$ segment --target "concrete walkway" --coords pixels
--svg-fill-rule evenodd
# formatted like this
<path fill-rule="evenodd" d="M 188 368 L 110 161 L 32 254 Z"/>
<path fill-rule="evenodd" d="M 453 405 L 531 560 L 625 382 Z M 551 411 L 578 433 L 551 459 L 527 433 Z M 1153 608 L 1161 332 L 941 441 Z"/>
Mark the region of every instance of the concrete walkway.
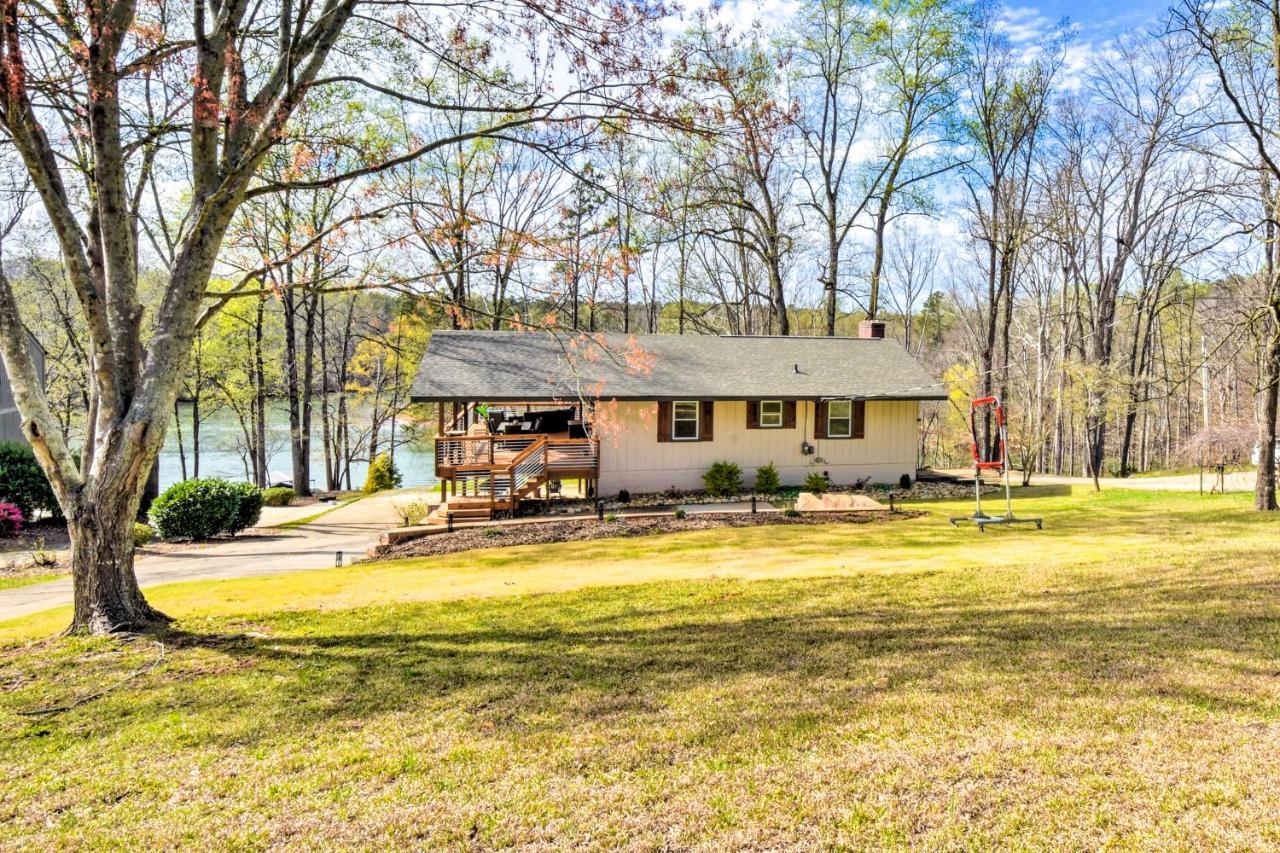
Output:
<path fill-rule="evenodd" d="M 316 521 L 298 528 L 167 552 L 140 552 L 135 567 L 142 587 L 185 581 L 237 578 L 334 567 L 337 552 L 342 551 L 344 565 L 364 556 L 384 530 L 399 525 L 394 505 L 429 497 L 424 491 L 404 490 L 365 498 L 327 513 Z M 71 603 L 72 587 L 70 576 L 46 583 L 0 590 L 0 622 Z M 303 514 L 289 513 L 294 518 L 312 515 L 325 509 L 313 504 Z M 264 513 L 264 523 L 280 523 L 288 518 L 275 519 Z"/>

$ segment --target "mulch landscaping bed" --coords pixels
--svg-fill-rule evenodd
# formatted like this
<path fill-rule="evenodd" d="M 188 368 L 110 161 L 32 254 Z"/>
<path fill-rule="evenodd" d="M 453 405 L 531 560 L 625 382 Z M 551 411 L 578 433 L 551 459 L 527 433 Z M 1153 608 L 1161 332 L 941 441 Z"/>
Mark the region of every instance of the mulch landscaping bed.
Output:
<path fill-rule="evenodd" d="M 972 498 L 974 492 L 972 483 L 917 481 L 908 489 L 874 487 L 870 486 L 859 488 L 848 485 L 831 485 L 827 491 L 833 494 L 863 494 L 887 504 L 891 491 L 898 504 L 915 500 Z M 604 502 L 607 510 L 665 508 L 678 504 L 690 505 L 750 501 L 753 496 L 751 492 L 728 496 L 711 495 L 701 490 L 668 490 L 664 492 L 632 494 L 628 501 L 619 501 L 616 496 L 605 497 Z M 550 517 L 594 511 L 595 501 L 582 499 L 555 499 L 549 502 L 531 498 L 521 502 L 519 515 L 526 517 L 544 515 Z M 801 488 L 789 487 L 779 494 L 754 494 L 759 501 L 780 504 L 793 503 Z M 997 492 L 996 485 L 983 485 L 983 494 Z"/>
<path fill-rule="evenodd" d="M 893 513 L 874 511 L 810 514 L 788 516 L 781 513 L 697 513 L 678 520 L 673 516 L 647 517 L 621 517 L 614 521 L 583 519 L 514 525 L 468 528 L 449 533 L 435 534 L 389 546 L 380 546 L 375 555 L 380 559 L 441 555 L 475 549 L 652 535 L 682 531 L 766 525 L 807 525 L 883 523 L 917 517 L 924 513 L 907 510 Z"/>

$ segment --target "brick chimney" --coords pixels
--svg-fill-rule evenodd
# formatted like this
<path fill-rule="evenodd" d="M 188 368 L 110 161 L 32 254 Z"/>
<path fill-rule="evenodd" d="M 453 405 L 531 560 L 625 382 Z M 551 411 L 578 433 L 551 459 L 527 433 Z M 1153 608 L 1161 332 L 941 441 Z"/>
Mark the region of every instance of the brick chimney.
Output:
<path fill-rule="evenodd" d="M 865 338 L 883 339 L 886 334 L 886 323 L 883 321 L 867 319 L 860 322 L 858 329 L 858 338 Z"/>

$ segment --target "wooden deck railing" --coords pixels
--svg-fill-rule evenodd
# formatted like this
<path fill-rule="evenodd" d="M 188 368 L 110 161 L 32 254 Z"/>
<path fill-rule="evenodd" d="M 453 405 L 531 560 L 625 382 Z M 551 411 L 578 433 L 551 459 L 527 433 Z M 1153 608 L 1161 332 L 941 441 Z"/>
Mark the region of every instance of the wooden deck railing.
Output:
<path fill-rule="evenodd" d="M 466 496 L 488 500 L 493 506 L 514 507 L 519 500 L 550 479 L 565 478 L 594 478 L 598 475 L 599 445 L 595 439 L 550 437 L 545 435 L 521 436 L 444 436 L 436 438 L 435 463 L 437 477 L 449 481 Z"/>

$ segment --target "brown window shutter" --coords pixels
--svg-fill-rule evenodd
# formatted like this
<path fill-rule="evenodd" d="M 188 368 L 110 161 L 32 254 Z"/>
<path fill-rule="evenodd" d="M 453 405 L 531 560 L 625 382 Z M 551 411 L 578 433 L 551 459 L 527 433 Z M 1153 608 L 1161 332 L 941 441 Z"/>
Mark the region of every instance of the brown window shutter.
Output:
<path fill-rule="evenodd" d="M 825 439 L 827 436 L 827 403 L 824 401 L 816 401 L 814 408 L 815 413 L 814 434 L 814 439 Z"/>
<path fill-rule="evenodd" d="M 746 429 L 755 429 L 759 428 L 759 401 L 747 401 L 746 406 Z"/>
<path fill-rule="evenodd" d="M 796 402 L 793 400 L 783 402 L 783 427 L 787 429 L 794 429 L 796 426 Z"/>
<path fill-rule="evenodd" d="M 714 401 L 701 401 L 700 434 L 700 441 L 713 441 L 713 423 Z"/>
<path fill-rule="evenodd" d="M 660 401 L 657 405 L 658 409 L 657 418 L 657 442 L 670 442 L 672 439 L 672 403 L 668 401 Z"/>
<path fill-rule="evenodd" d="M 861 400 L 855 400 L 852 406 L 852 414 L 853 420 L 851 432 L 853 438 L 858 439 L 865 438 L 865 401 Z"/>

